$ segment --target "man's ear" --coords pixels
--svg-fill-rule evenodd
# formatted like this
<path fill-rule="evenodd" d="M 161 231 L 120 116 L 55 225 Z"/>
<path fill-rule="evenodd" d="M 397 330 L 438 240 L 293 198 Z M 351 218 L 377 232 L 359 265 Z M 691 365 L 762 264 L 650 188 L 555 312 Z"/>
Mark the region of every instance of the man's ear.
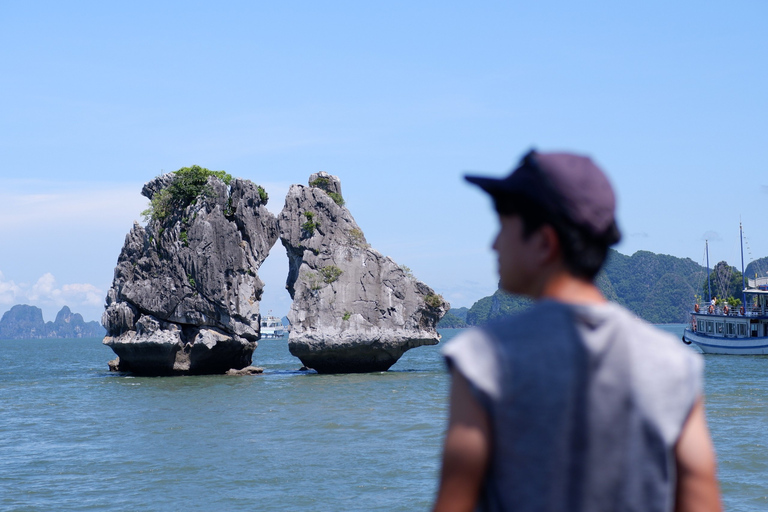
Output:
<path fill-rule="evenodd" d="M 538 231 L 538 245 L 540 260 L 541 263 L 549 263 L 559 259 L 561 255 L 561 248 L 558 234 L 552 226 L 548 224 L 544 224 Z"/>

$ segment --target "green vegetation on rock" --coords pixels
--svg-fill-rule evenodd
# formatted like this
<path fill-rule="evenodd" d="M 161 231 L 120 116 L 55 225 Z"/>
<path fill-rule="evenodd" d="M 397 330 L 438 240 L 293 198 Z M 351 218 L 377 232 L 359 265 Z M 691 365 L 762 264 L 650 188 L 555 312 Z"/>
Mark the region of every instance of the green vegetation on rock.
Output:
<path fill-rule="evenodd" d="M 326 192 L 334 201 L 334 202 L 340 206 L 345 206 L 345 201 L 340 193 L 334 192 L 330 190 L 331 182 L 330 178 L 321 176 L 308 183 L 312 187 L 318 188 Z"/>
<path fill-rule="evenodd" d="M 443 296 L 431 293 L 426 295 L 424 299 L 425 303 L 430 307 L 434 308 L 438 308 L 442 306 L 444 302 Z"/>
<path fill-rule="evenodd" d="M 339 206 L 343 206 L 345 205 L 345 201 L 342 196 L 341 194 L 334 192 L 327 192 L 327 193 Z"/>
<path fill-rule="evenodd" d="M 210 195 L 207 185 L 208 178 L 213 176 L 220 179 L 228 186 L 233 177 L 224 171 L 214 171 L 195 165 L 189 167 L 181 168 L 173 173 L 173 178 L 168 186 L 156 192 L 151 199 L 149 207 L 141 213 L 146 219 L 163 220 L 169 216 L 176 210 L 182 210 L 191 204 L 202 194 Z"/>
<path fill-rule="evenodd" d="M 354 228 L 349 231 L 349 237 L 352 244 L 357 247 L 364 248 L 368 246 L 363 233 L 359 228 Z"/>
<path fill-rule="evenodd" d="M 328 177 L 321 176 L 308 183 L 312 187 L 319 188 L 323 190 L 327 191 L 330 186 L 331 182 Z"/>
<path fill-rule="evenodd" d="M 314 220 L 315 215 L 312 211 L 307 211 L 303 213 L 303 214 L 307 220 L 303 223 L 301 227 L 309 236 L 313 235 L 316 228 L 320 226 L 320 223 Z"/>
<path fill-rule="evenodd" d="M 267 204 L 269 198 L 268 194 L 264 188 L 260 186 L 257 186 L 258 191 L 261 201 L 265 204 Z"/>
<path fill-rule="evenodd" d="M 343 272 L 340 268 L 334 265 L 330 265 L 319 269 L 319 272 L 322 277 L 324 282 L 328 284 L 335 282 Z"/>

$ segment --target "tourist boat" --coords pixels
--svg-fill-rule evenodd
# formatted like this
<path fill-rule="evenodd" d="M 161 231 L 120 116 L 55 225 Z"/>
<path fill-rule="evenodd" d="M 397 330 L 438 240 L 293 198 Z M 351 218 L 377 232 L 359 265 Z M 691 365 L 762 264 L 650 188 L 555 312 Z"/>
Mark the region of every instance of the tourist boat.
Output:
<path fill-rule="evenodd" d="M 695 304 L 691 317 L 691 323 L 684 331 L 682 340 L 687 344 L 693 343 L 705 353 L 713 354 L 768 355 L 768 277 L 759 278 L 748 279 L 748 286 L 743 286 L 742 305 L 736 309 L 725 304 L 715 305 L 710 303 L 700 308 L 699 304 Z M 743 249 L 742 251 L 742 277 L 743 275 Z"/>
<path fill-rule="evenodd" d="M 261 318 L 261 326 L 260 328 L 261 338 L 280 338 L 284 336 L 286 332 L 285 328 L 282 324 L 281 319 L 271 315 Z"/>
<path fill-rule="evenodd" d="M 691 315 L 691 325 L 684 330 L 683 341 L 688 344 L 693 343 L 705 353 L 719 354 L 768 355 L 768 278 L 749 279 L 749 287 L 743 290 L 747 305 L 737 309 L 710 305 L 704 308 L 695 307 Z"/>

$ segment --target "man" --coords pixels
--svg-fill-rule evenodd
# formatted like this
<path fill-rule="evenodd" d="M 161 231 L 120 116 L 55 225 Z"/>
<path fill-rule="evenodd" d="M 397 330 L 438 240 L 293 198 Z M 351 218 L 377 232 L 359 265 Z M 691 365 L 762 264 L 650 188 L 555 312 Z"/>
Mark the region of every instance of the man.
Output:
<path fill-rule="evenodd" d="M 502 226 L 492 247 L 497 251 L 501 289 L 533 298 L 536 304 L 525 312 L 459 336 L 443 350 L 452 378 L 449 424 L 445 442 L 441 480 L 435 510 L 596 511 L 719 511 L 720 505 L 714 454 L 702 403 L 702 359 L 671 336 L 650 326 L 615 304 L 607 302 L 593 282 L 611 246 L 621 238 L 614 218 L 615 198 L 607 178 L 589 158 L 571 154 L 530 152 L 506 179 L 466 177 L 491 195 Z"/>

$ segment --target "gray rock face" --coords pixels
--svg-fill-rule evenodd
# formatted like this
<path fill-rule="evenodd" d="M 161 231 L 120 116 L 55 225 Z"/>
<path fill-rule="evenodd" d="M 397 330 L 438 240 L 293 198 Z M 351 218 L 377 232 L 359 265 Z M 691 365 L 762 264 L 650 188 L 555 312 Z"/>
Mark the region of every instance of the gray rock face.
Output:
<path fill-rule="evenodd" d="M 289 351 L 301 360 L 304 365 L 321 373 L 340 373 L 384 371 L 397 361 L 405 351 L 418 346 L 437 344 L 440 337 L 434 326 L 450 307 L 430 287 L 414 278 L 409 271 L 370 247 L 349 211 L 344 207 L 339 179 L 323 172 L 310 176 L 310 186 L 292 185 L 287 195 L 285 206 L 278 219 L 281 240 L 287 251 L 290 265 L 287 288 L 294 302 L 288 315 L 292 327 L 289 340 Z"/>
<path fill-rule="evenodd" d="M 108 332 L 105 342 L 119 357 L 118 370 L 151 375 L 223 373 L 232 368 L 241 369 L 250 365 L 259 337 L 259 306 L 263 285 L 256 272 L 278 238 L 277 220 L 266 208 L 258 187 L 250 181 L 233 179 L 229 187 L 218 178 L 210 177 L 204 191 L 186 208 L 176 210 L 163 220 L 151 220 L 145 229 L 136 223 L 128 234 L 116 267 L 113 284 L 107 295 L 107 307 L 101 320 Z M 141 193 L 150 199 L 173 181 L 173 174 L 165 174 L 146 184 Z"/>

